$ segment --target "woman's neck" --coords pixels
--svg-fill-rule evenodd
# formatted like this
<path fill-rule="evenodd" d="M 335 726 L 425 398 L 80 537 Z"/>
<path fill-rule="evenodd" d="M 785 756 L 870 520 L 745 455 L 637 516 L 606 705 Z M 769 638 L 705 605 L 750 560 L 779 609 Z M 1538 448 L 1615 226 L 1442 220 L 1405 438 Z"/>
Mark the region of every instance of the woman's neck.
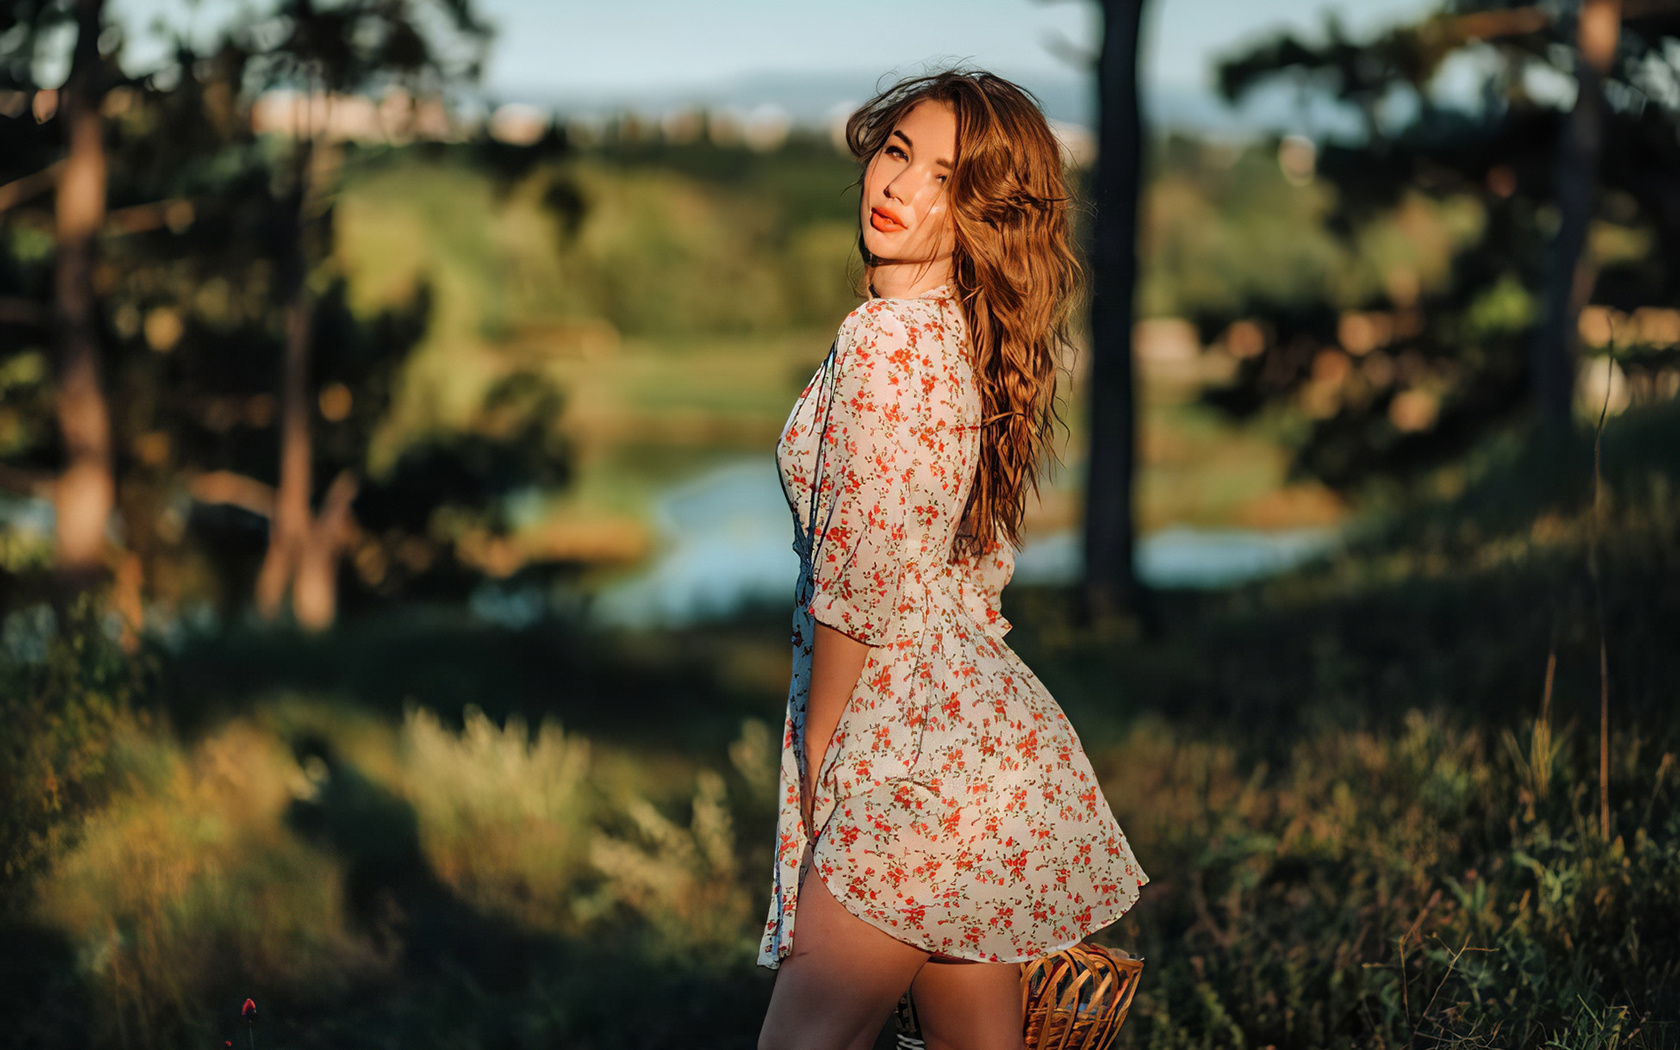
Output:
<path fill-rule="evenodd" d="M 931 261 L 907 262 L 882 262 L 870 268 L 867 274 L 868 284 L 872 295 L 882 298 L 917 298 L 938 287 L 949 282 L 952 270 L 950 256 Z"/>

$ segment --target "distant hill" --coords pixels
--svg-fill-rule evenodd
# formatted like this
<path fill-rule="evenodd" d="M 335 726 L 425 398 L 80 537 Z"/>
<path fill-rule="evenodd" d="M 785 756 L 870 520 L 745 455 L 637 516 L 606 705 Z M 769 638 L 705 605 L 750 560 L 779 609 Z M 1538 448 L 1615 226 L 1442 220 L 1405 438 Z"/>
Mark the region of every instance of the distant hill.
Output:
<path fill-rule="evenodd" d="M 749 111 L 770 105 L 785 111 L 794 122 L 809 126 L 826 126 L 839 114 L 870 96 L 878 83 L 887 84 L 891 77 L 861 72 L 856 74 L 768 72 L 679 88 L 661 88 L 640 92 L 566 93 L 509 86 L 485 91 L 487 103 L 520 102 L 570 116 L 601 116 L 630 111 L 656 115 L 687 107 Z M 1157 84 L 1145 88 L 1145 104 L 1150 122 L 1157 128 L 1230 138 L 1247 138 L 1273 130 L 1351 134 L 1358 130 L 1351 113 L 1319 98 L 1304 112 L 1293 93 L 1279 91 L 1257 98 L 1239 109 L 1227 105 L 1208 88 L 1178 84 Z M 1092 81 L 1072 74 L 1062 75 L 1022 75 L 1018 81 L 1038 96 L 1051 119 L 1090 128 L 1095 121 Z"/>

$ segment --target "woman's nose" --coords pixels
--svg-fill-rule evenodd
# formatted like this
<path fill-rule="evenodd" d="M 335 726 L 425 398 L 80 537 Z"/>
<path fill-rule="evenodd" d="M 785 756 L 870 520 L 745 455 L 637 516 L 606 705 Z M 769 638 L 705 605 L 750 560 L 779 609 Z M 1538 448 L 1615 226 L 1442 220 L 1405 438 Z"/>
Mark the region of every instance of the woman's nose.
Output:
<path fill-rule="evenodd" d="M 885 189 L 886 194 L 891 198 L 902 204 L 907 204 L 913 200 L 919 186 L 919 181 L 911 171 L 902 171 L 889 181 Z"/>

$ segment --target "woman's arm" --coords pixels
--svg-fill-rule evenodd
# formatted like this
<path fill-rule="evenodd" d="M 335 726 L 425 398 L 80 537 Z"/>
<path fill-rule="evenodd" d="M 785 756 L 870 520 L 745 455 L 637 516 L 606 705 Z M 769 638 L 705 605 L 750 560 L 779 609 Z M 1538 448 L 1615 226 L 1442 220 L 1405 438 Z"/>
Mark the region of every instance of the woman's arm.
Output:
<path fill-rule="evenodd" d="M 923 461 L 957 445 L 939 433 L 953 395 L 932 358 L 933 342 L 918 343 L 904 322 L 882 301 L 855 310 L 841 327 L 831 413 L 822 430 L 823 476 L 819 483 L 812 553 L 813 596 L 807 609 L 816 622 L 805 726 L 807 773 L 801 788 L 803 816 L 810 831 L 817 776 L 871 649 L 895 644 L 904 632 L 904 613 L 921 600 L 904 592 L 913 565 L 921 558 L 944 504 L 937 489 L 946 475 Z"/>
<path fill-rule="evenodd" d="M 824 623 L 817 622 L 813 642 L 811 678 L 806 717 L 806 733 L 808 768 L 801 798 L 802 813 L 808 833 L 814 836 L 812 809 L 817 775 L 822 766 L 830 740 L 847 705 L 862 671 L 870 646 Z"/>

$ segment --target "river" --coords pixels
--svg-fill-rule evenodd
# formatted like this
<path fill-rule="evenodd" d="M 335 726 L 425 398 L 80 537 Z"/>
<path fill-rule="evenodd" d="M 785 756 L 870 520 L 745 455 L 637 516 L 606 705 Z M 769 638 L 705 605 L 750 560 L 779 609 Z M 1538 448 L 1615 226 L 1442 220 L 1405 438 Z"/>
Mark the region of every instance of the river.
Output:
<path fill-rule="evenodd" d="M 726 465 L 668 489 L 655 501 L 654 525 L 661 542 L 647 565 L 601 587 L 589 604 L 591 616 L 601 624 L 643 628 L 687 625 L 727 616 L 744 604 L 790 600 L 799 563 L 791 548 L 791 519 L 773 463 L 758 458 Z M 1340 532 L 1333 528 L 1303 528 L 1274 531 L 1174 526 L 1141 536 L 1136 551 L 1136 569 L 1142 580 L 1157 587 L 1196 588 L 1220 587 L 1281 572 L 1337 547 Z M 1080 536 L 1070 530 L 1030 539 L 1017 558 L 1016 582 L 1068 585 L 1081 573 Z"/>

